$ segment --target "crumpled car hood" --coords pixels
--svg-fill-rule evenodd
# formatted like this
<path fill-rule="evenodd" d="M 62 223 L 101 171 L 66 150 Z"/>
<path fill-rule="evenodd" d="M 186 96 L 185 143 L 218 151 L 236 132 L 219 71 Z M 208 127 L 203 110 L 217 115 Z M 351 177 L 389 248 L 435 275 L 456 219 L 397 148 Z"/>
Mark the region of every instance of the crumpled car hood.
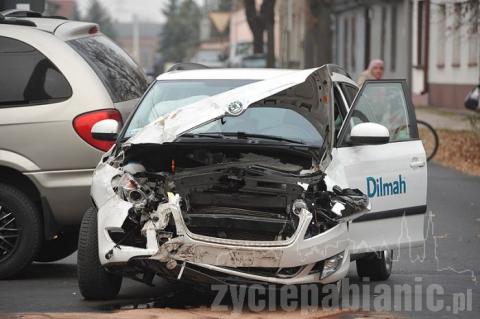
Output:
<path fill-rule="evenodd" d="M 164 115 L 148 125 L 128 140 L 125 144 L 143 144 L 150 143 L 161 144 L 173 141 L 183 133 L 218 119 L 226 115 L 239 115 L 252 104 L 312 79 L 312 84 L 302 89 L 304 94 L 315 96 L 320 89 L 321 94 L 318 98 L 319 108 L 326 107 L 332 102 L 331 93 L 331 82 L 327 66 L 322 67 L 304 70 L 246 85 L 196 102 L 180 108 Z M 315 111 L 308 109 L 308 111 L 297 109 L 296 111 L 305 115 L 313 124 L 323 122 L 316 118 Z"/>

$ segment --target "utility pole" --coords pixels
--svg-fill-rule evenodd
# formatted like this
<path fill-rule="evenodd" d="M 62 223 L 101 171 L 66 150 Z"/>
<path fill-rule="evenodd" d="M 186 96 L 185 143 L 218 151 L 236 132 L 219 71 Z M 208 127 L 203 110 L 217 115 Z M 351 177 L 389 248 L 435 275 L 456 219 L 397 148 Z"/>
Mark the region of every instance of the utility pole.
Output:
<path fill-rule="evenodd" d="M 290 46 L 291 34 L 293 27 L 293 0 L 288 0 L 287 5 L 287 18 L 286 47 L 286 63 L 287 61 L 286 67 L 288 68 L 290 64 Z"/>
<path fill-rule="evenodd" d="M 140 63 L 140 51 L 139 36 L 140 38 L 139 31 L 139 25 L 138 18 L 136 14 L 133 14 L 133 18 L 132 27 L 133 28 L 132 33 L 132 53 L 133 57 L 137 63 Z"/>

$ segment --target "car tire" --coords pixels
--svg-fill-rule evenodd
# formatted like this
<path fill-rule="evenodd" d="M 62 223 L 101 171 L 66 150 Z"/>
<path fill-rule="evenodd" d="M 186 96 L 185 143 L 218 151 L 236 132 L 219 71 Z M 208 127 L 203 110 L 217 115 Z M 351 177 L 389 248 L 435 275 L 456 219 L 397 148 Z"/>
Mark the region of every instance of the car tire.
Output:
<path fill-rule="evenodd" d="M 392 269 L 393 259 L 393 250 L 379 251 L 381 252 L 370 253 L 360 259 L 356 260 L 357 273 L 359 277 L 367 277 L 373 281 L 382 281 L 386 280 L 390 277 Z"/>
<path fill-rule="evenodd" d="M 60 234 L 57 238 L 50 240 L 45 240 L 42 245 L 40 251 L 38 255 L 35 259 L 36 262 L 52 262 L 60 260 L 69 256 L 77 250 L 78 246 L 78 232 L 66 232 Z"/>
<path fill-rule="evenodd" d="M 0 184 L 0 279 L 6 279 L 18 274 L 30 264 L 38 254 L 43 238 L 43 233 L 42 220 L 37 206 L 23 192 L 16 188 L 5 184 Z"/>
<path fill-rule="evenodd" d="M 97 210 L 94 208 L 90 208 L 86 212 L 82 220 L 79 236 L 78 245 L 78 257 L 77 264 L 78 280 L 80 291 L 83 297 L 88 300 L 105 300 L 112 299 L 117 296 L 121 288 L 122 278 L 106 271 L 100 262 L 98 254 Z"/>

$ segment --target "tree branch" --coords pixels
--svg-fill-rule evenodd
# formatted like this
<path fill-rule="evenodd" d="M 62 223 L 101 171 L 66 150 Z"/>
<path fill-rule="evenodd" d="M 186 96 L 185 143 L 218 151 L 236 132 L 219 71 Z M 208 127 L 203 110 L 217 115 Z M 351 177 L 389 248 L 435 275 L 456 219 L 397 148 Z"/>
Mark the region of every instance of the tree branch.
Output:
<path fill-rule="evenodd" d="M 257 13 L 255 2 L 255 0 L 244 0 L 244 4 L 246 13 L 247 21 L 252 32 L 255 32 L 255 30 L 264 30 L 264 23 L 261 18 Z"/>

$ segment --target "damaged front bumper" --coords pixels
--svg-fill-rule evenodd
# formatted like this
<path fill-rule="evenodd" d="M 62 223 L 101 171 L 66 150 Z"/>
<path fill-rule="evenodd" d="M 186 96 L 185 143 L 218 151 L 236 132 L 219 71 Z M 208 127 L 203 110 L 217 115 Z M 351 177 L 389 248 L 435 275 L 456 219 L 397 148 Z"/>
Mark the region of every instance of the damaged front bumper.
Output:
<path fill-rule="evenodd" d="M 348 271 L 350 259 L 349 252 L 348 223 L 343 222 L 315 236 L 306 236 L 308 227 L 312 220 L 311 212 L 303 208 L 298 211 L 299 225 L 292 236 L 284 240 L 270 241 L 255 241 L 218 238 L 193 233 L 187 228 L 181 212 L 178 195 L 169 194 L 168 202 L 159 205 L 152 220 L 147 221 L 143 226 L 142 233 L 146 240 L 144 248 L 127 245 L 113 239 L 115 233 L 124 233 L 122 226 L 128 218 L 133 205 L 117 196 L 107 183 L 120 171 L 106 164 L 100 164 L 95 173 L 92 194 L 98 208 L 98 238 L 99 256 L 101 264 L 107 268 L 122 272 L 122 268 L 134 267 L 156 272 L 167 278 L 200 281 L 199 276 L 210 282 L 262 282 L 276 284 L 327 283 L 334 282 L 344 277 Z M 167 218 L 172 218 L 175 224 L 176 236 L 163 242 L 159 241 L 159 231 Z M 325 269 L 326 260 L 337 258 L 332 269 Z"/>
<path fill-rule="evenodd" d="M 348 269 L 349 261 L 347 223 L 342 223 L 314 237 L 304 239 L 305 233 L 312 217 L 310 212 L 306 210 L 301 210 L 299 227 L 293 237 L 283 243 L 271 242 L 261 242 L 221 239 L 193 234 L 187 230 L 175 202 L 166 204 L 164 209 L 169 210 L 174 218 L 179 236 L 172 239 L 160 246 L 157 240 L 157 229 L 153 222 L 147 222 L 144 228 L 147 243 L 145 249 L 117 244 L 112 239 L 109 234 L 113 231 L 121 231 L 121 227 L 132 205 L 116 197 L 112 197 L 98 212 L 99 250 L 99 256 L 101 264 L 107 267 L 128 263 L 132 259 L 143 258 L 161 262 L 166 269 L 173 270 L 184 265 L 183 263 L 195 265 L 201 268 L 250 280 L 281 284 L 296 284 L 312 282 L 333 282 L 344 277 Z M 333 276 L 321 279 L 322 273 L 321 263 L 327 258 L 344 253 L 341 263 Z M 279 269 L 274 276 L 259 275 L 248 270 L 260 267 Z M 284 268 L 298 268 L 298 271 L 290 276 L 281 274 Z"/>

